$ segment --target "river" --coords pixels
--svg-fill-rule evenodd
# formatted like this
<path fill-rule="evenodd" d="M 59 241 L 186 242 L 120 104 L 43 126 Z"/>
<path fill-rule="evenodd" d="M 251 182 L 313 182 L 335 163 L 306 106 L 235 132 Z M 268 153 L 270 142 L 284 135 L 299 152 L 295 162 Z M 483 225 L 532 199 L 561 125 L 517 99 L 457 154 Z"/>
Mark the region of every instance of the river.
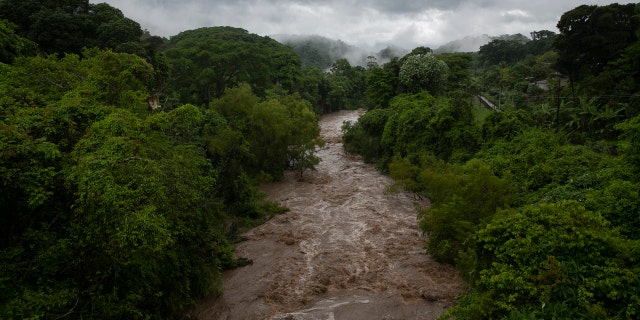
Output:
<path fill-rule="evenodd" d="M 327 144 L 316 153 L 322 160 L 315 171 L 306 171 L 302 179 L 298 179 L 297 174 L 289 171 L 283 181 L 262 186 L 270 199 L 290 208 L 290 212 L 279 215 L 245 234 L 247 240 L 236 245 L 236 255 L 254 260 L 251 265 L 228 271 L 223 274 L 223 297 L 206 299 L 192 314 L 199 319 L 231 320 L 264 319 L 283 320 L 306 319 L 338 320 L 343 319 L 435 319 L 456 302 L 455 298 L 466 291 L 466 285 L 453 267 L 437 263 L 423 249 L 426 239 L 417 226 L 415 205 L 429 205 L 425 202 L 417 203 L 409 194 L 389 192 L 390 178 L 377 172 L 372 165 L 363 163 L 359 158 L 344 153 L 341 141 L 341 128 L 344 121 L 356 121 L 362 111 L 342 111 L 322 116 L 320 120 L 321 134 Z"/>

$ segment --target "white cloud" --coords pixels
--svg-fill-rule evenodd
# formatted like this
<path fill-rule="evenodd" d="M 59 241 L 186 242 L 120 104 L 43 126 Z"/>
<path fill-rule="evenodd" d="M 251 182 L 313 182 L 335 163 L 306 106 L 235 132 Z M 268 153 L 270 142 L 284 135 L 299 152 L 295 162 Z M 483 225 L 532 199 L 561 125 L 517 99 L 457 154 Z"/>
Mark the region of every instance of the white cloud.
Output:
<path fill-rule="evenodd" d="M 153 34 L 168 37 L 186 30 L 210 26 L 230 26 L 242 28 L 259 35 L 286 34 L 313 34 L 341 40 L 358 46 L 395 45 L 407 48 L 423 45 L 434 48 L 447 42 L 469 36 L 486 34 L 495 35 L 521 33 L 527 35 L 532 31 L 543 30 L 557 31 L 555 25 L 563 13 L 583 4 L 604 5 L 621 1 L 597 0 L 435 0 L 427 1 L 405 0 L 233 0 L 102 0 L 122 10 L 126 16 L 138 22 Z"/>

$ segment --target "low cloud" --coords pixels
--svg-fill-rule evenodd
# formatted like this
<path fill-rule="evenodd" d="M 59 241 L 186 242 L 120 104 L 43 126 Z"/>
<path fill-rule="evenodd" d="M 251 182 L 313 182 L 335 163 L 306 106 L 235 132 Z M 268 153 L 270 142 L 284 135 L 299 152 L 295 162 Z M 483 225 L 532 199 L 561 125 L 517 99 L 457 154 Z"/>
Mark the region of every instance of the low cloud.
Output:
<path fill-rule="evenodd" d="M 341 40 L 354 45 L 364 47 L 383 47 L 394 45 L 409 48 L 424 46 L 435 48 L 453 40 L 485 34 L 496 35 L 521 33 L 527 36 L 531 31 L 546 30 L 557 32 L 555 26 L 563 13 L 583 4 L 605 5 L 620 1 L 592 0 L 542 0 L 538 1 L 524 0 L 434 0 L 430 1 L 400 0 L 391 1 L 383 0 L 234 0 L 104 0 L 109 4 L 123 11 L 126 16 L 138 22 L 152 34 L 169 37 L 186 30 L 212 26 L 230 26 L 242 28 L 260 35 L 287 34 L 313 34 Z"/>

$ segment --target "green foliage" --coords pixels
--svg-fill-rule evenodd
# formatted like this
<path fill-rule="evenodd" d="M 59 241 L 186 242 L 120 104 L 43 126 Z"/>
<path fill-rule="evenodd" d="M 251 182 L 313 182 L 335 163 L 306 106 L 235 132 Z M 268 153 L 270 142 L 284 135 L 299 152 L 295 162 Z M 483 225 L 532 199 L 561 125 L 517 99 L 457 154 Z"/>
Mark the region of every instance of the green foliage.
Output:
<path fill-rule="evenodd" d="M 81 317 L 140 318 L 150 315 L 171 315 L 190 305 L 195 298 L 207 295 L 219 279 L 221 268 L 232 264 L 231 250 L 221 232 L 221 203 L 211 199 L 215 182 L 212 169 L 199 149 L 148 127 L 131 111 L 116 109 L 103 119 L 92 124 L 75 146 L 72 154 L 62 154 L 53 143 L 42 141 L 29 161 L 31 172 L 6 170 L 21 163 L 14 153 L 3 161 L 3 172 L 14 172 L 2 178 L 15 180 L 25 173 L 31 180 L 19 189 L 3 189 L 11 198 L 3 198 L 1 202 L 14 209 L 17 216 L 2 215 L 9 237 L 3 239 L 0 257 L 3 267 L 1 276 L 4 292 L 1 313 L 12 318 L 49 317 L 71 314 Z M 176 117 L 172 124 L 175 133 L 194 123 L 191 119 Z M 35 162 L 37 153 L 42 153 L 48 164 Z M 12 146 L 21 141 L 5 140 L 6 146 Z M 30 274 L 22 272 L 29 264 Z M 22 242 L 29 244 L 26 250 L 21 247 Z M 34 179 L 36 171 L 43 180 Z"/>
<path fill-rule="evenodd" d="M 488 115 L 484 120 L 482 126 L 482 138 L 486 145 L 490 145 L 493 141 L 500 140 L 509 140 L 530 128 L 533 124 L 530 114 L 529 114 L 523 110 L 511 111 L 509 110 L 505 112 L 494 112 Z"/>
<path fill-rule="evenodd" d="M 390 101 L 396 94 L 398 79 L 394 74 L 381 68 L 373 68 L 369 73 L 366 80 L 366 91 L 365 93 L 370 105 L 369 109 L 382 108 L 388 107 Z"/>
<path fill-rule="evenodd" d="M 326 103 L 329 90 L 329 83 L 327 77 L 323 72 L 316 68 L 303 68 L 302 75 L 297 87 L 302 98 L 310 102 L 317 114 L 321 114 L 328 110 Z"/>
<path fill-rule="evenodd" d="M 625 159 L 632 167 L 632 170 L 637 178 L 640 173 L 640 116 L 636 116 L 630 120 L 617 124 L 616 128 L 623 131 L 622 138 L 620 142 L 622 152 Z"/>
<path fill-rule="evenodd" d="M 446 63 L 433 55 L 429 54 L 427 55 L 410 55 L 405 58 L 400 69 L 399 78 L 399 83 L 410 93 L 417 93 L 423 89 L 435 95 L 444 89 L 448 75 L 449 69 Z"/>
<path fill-rule="evenodd" d="M 315 154 L 316 148 L 322 148 L 325 142 L 319 137 L 320 132 L 320 128 L 318 124 L 318 119 L 310 104 L 298 95 L 292 95 L 281 99 L 280 103 L 284 105 L 289 113 L 290 127 L 287 140 L 287 159 L 289 167 L 300 172 L 301 178 L 305 169 L 313 169 L 321 161 Z"/>
<path fill-rule="evenodd" d="M 323 142 L 318 138 L 320 130 L 317 122 L 317 118 L 309 103 L 301 99 L 299 95 L 292 95 L 260 102 L 248 85 L 242 85 L 227 91 L 225 95 L 211 104 L 213 109 L 228 120 L 229 128 L 228 134 L 234 135 L 233 131 L 239 134 L 240 144 L 228 146 L 234 148 L 242 145 L 250 155 L 245 158 L 248 162 L 245 168 L 246 172 L 253 176 L 263 173 L 277 179 L 281 179 L 287 166 L 301 171 L 305 169 L 312 169 L 319 159 L 313 154 L 317 146 L 321 146 Z M 210 152 L 217 153 L 225 149 L 215 150 L 219 147 L 215 137 L 210 146 Z"/>
<path fill-rule="evenodd" d="M 348 61 L 343 58 L 334 62 L 327 76 L 327 85 L 326 104 L 325 113 L 344 109 L 355 109 L 361 107 L 366 89 L 365 70 L 361 67 L 352 67 Z"/>
<path fill-rule="evenodd" d="M 269 38 L 249 33 L 245 30 L 231 27 L 211 27 L 185 31 L 171 38 L 169 48 L 165 51 L 171 70 L 171 76 L 172 90 L 179 96 L 181 101 L 207 107 L 211 101 L 222 96 L 227 88 L 231 88 L 243 83 L 248 83 L 260 96 L 264 96 L 267 89 L 272 88 L 276 82 L 287 92 L 292 92 L 300 75 L 300 61 L 292 49 Z"/>
<path fill-rule="evenodd" d="M 507 179 L 497 177 L 491 172 L 491 168 L 478 159 L 471 160 L 463 165 L 446 165 L 432 157 L 423 157 L 418 165 L 412 169 L 406 159 L 397 159 L 389 165 L 391 177 L 402 182 L 405 188 L 428 196 L 432 204 L 430 208 L 420 212 L 420 227 L 430 237 L 426 248 L 428 252 L 440 261 L 448 263 L 456 263 L 461 268 L 464 263 L 468 263 L 467 251 L 474 233 L 490 221 L 496 211 L 509 205 L 512 192 Z M 461 270 L 466 273 L 473 270 Z"/>
<path fill-rule="evenodd" d="M 365 162 L 372 163 L 376 162 L 383 154 L 381 142 L 383 132 L 389 116 L 394 112 L 388 109 L 373 109 L 361 116 L 356 123 L 352 123 L 348 122 L 344 124 L 342 128 L 343 134 L 342 140 L 345 151 L 349 153 L 360 154 Z"/>
<path fill-rule="evenodd" d="M 69 102 L 75 100 L 84 103 L 130 108 L 140 113 L 146 112 L 147 84 L 152 76 L 153 70 L 152 66 L 143 59 L 135 55 L 94 50 L 85 50 L 83 59 L 73 54 L 65 55 L 62 59 L 55 56 L 20 58 L 14 62 L 15 67 L 9 69 L 7 82 L 3 83 L 8 96 L 5 100 L 8 106 L 18 105 L 31 107 L 63 100 Z"/>
<path fill-rule="evenodd" d="M 638 37 L 635 33 L 640 25 L 636 10 L 636 4 L 631 3 L 622 5 L 616 3 L 605 6 L 583 5 L 564 13 L 557 24 L 560 33 L 554 45 L 559 54 L 558 66 L 574 81 L 578 80 L 588 74 L 598 75 L 608 63 L 618 58 L 623 50 L 631 44 L 638 41 Z"/>
<path fill-rule="evenodd" d="M 7 20 L 0 20 L 0 63 L 12 63 L 14 59 L 20 56 L 33 55 L 36 53 L 36 44 L 15 34 L 15 26 Z"/>
<path fill-rule="evenodd" d="M 480 47 L 479 53 L 480 61 L 486 65 L 495 65 L 502 63 L 512 64 L 524 58 L 525 54 L 525 44 L 520 40 L 511 40 L 495 39 L 490 42 Z"/>
<path fill-rule="evenodd" d="M 476 282 L 476 292 L 447 314 L 459 319 L 518 318 L 595 319 L 630 319 L 638 316 L 639 286 L 637 254 L 640 247 L 638 243 L 619 239 L 600 215 L 588 211 L 577 202 L 564 202 L 502 211 L 500 216 L 478 233 L 476 239 L 479 276 Z"/>
<path fill-rule="evenodd" d="M 59 53 L 57 54 L 73 53 L 80 54 L 84 48 L 97 47 L 103 49 L 109 48 L 121 52 L 127 52 L 126 48 L 139 42 L 142 31 L 138 23 L 125 17 L 120 10 L 110 6 L 105 3 L 91 4 L 86 0 L 56 1 L 30 0 L 8 0 L 0 2 L 0 19 L 6 19 L 17 26 L 18 34 L 38 44 L 38 48 L 47 54 Z"/>
<path fill-rule="evenodd" d="M 295 94 L 261 102 L 246 85 L 221 101 L 219 110 L 202 110 L 193 105 L 183 105 L 172 110 L 149 112 L 145 102 L 150 86 L 156 86 L 155 71 L 149 63 L 135 55 L 93 49 L 84 51 L 83 57 L 75 55 L 15 58 L 13 65 L 0 65 L 0 94 L 0 204 L 8 210 L 0 216 L 0 312 L 3 318 L 54 318 L 66 316 L 88 318 L 163 318 L 176 316 L 200 298 L 220 290 L 221 271 L 250 261 L 233 259 L 229 239 L 236 239 L 241 229 L 286 209 L 264 200 L 256 187 L 258 177 L 267 173 L 278 178 L 289 165 L 301 171 L 318 163 L 313 151 L 321 144 L 316 116 L 308 103 Z M 269 149 L 273 140 L 277 148 Z"/>
<path fill-rule="evenodd" d="M 90 97 L 89 101 L 118 107 L 125 107 L 135 111 L 140 114 L 146 112 L 148 107 L 145 102 L 146 98 L 148 94 L 146 85 L 149 83 L 153 75 L 153 67 L 143 59 L 135 55 L 131 54 L 114 53 L 110 51 L 94 51 L 85 51 L 84 55 L 89 58 L 84 60 L 90 67 L 88 67 L 87 81 L 80 88 L 79 94 L 82 96 Z"/>
<path fill-rule="evenodd" d="M 414 95 L 398 95 L 392 99 L 388 108 L 371 110 L 360 118 L 358 122 L 354 124 L 349 123 L 343 127 L 345 148 L 348 152 L 356 152 L 362 154 L 366 162 L 377 162 L 379 170 L 386 171 L 389 163 L 394 156 L 405 157 L 415 160 L 425 153 L 433 154 L 442 159 L 460 161 L 466 161 L 477 147 L 477 129 L 475 125 L 471 107 L 466 100 L 461 101 L 444 97 L 434 98 L 428 92 L 424 91 Z"/>
<path fill-rule="evenodd" d="M 449 70 L 447 78 L 447 84 L 446 86 L 448 91 L 461 90 L 467 93 L 474 93 L 475 89 L 472 82 L 471 75 L 471 66 L 475 55 L 468 53 L 458 53 L 456 54 L 441 55 L 437 57 L 447 64 Z"/>
<path fill-rule="evenodd" d="M 599 176 L 600 172 L 607 176 L 612 174 L 607 168 L 614 168 L 618 165 L 607 156 L 596 152 L 585 146 L 577 146 L 568 144 L 562 137 L 548 131 L 531 129 L 521 133 L 510 140 L 497 143 L 488 149 L 483 151 L 478 155 L 490 164 L 496 174 L 500 176 L 508 176 L 512 178 L 524 201 L 530 202 L 545 201 L 556 201 L 572 199 L 582 201 L 588 188 L 599 187 L 602 180 Z"/>
<path fill-rule="evenodd" d="M 103 120 L 94 124 L 83 139 L 77 145 L 72 155 L 77 163 L 70 173 L 70 182 L 77 186 L 73 225 L 69 231 L 74 237 L 88 274 L 82 277 L 91 278 L 92 274 L 100 274 L 106 279 L 116 276 L 109 286 L 102 288 L 105 284 L 87 284 L 86 290 L 113 294 L 115 302 L 140 307 L 150 305 L 156 308 L 154 312 L 173 313 L 181 310 L 192 302 L 192 298 L 206 295 L 219 278 L 220 268 L 231 260 L 230 250 L 220 232 L 220 204 L 210 199 L 214 191 L 215 177 L 211 176 L 212 169 L 198 148 L 193 145 L 172 143 L 169 136 L 145 129 L 144 123 L 128 112 L 116 111 Z M 193 121 L 177 118 L 173 124 L 177 127 L 188 125 Z M 173 266 L 170 273 L 161 272 L 168 265 Z M 193 279 L 205 280 L 194 284 Z"/>
<path fill-rule="evenodd" d="M 617 227 L 622 235 L 630 239 L 640 240 L 640 215 L 637 213 L 640 212 L 640 185 L 629 181 L 617 179 L 609 182 L 604 188 L 591 191 L 586 196 L 585 206 L 591 210 L 598 212 L 609 221 L 613 226 Z"/>
<path fill-rule="evenodd" d="M 391 103 L 391 107 L 395 112 L 389 117 L 383 133 L 381 142 L 386 154 L 387 159 L 394 155 L 406 156 L 419 154 L 424 152 L 433 154 L 442 159 L 458 159 L 463 160 L 468 157 L 470 153 L 474 152 L 477 145 L 476 129 L 473 123 L 473 118 L 470 105 L 461 103 L 454 104 L 451 99 L 443 97 L 435 98 L 425 92 L 414 95 L 401 95 L 394 98 Z"/>

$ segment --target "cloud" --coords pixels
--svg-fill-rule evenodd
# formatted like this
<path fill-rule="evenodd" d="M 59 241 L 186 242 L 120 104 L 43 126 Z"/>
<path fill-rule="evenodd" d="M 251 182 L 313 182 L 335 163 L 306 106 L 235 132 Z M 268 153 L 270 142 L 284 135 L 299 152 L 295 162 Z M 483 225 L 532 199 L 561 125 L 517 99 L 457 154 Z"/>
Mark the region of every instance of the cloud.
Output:
<path fill-rule="evenodd" d="M 394 45 L 410 48 L 420 45 L 435 48 L 444 43 L 469 36 L 486 34 L 495 35 L 521 33 L 527 35 L 532 31 L 545 30 L 557 31 L 555 25 L 563 13 L 583 4 L 593 4 L 604 5 L 621 1 L 593 0 L 397 0 L 392 1 L 386 0 L 102 0 L 121 10 L 126 16 L 138 22 L 152 34 L 168 37 L 175 35 L 182 31 L 210 26 L 230 26 L 239 27 L 260 35 L 285 34 L 313 34 L 341 40 L 354 45 L 368 47 Z"/>

